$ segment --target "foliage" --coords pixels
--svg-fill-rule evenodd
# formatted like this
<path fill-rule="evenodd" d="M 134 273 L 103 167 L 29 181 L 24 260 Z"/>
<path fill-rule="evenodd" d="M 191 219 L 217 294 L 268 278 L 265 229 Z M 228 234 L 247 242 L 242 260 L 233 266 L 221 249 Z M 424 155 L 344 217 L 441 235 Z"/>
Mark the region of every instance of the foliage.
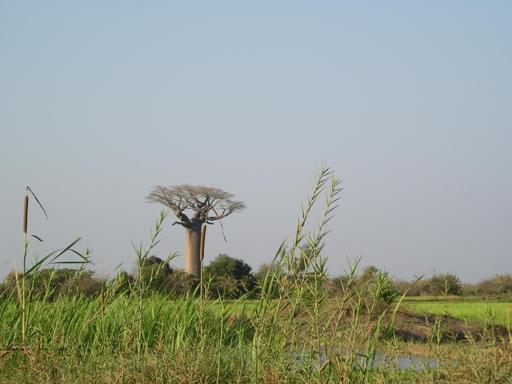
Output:
<path fill-rule="evenodd" d="M 429 278 L 418 278 L 410 282 L 402 280 L 397 280 L 393 281 L 393 285 L 396 290 L 401 293 L 404 293 L 408 296 L 418 296 L 422 295 L 431 296 L 444 296 L 470 294 L 475 294 L 475 289 L 467 284 L 463 285 L 460 279 L 456 275 L 449 273 L 444 273 L 442 274 L 435 274 Z"/>
<path fill-rule="evenodd" d="M 354 282 L 349 274 L 342 274 L 332 278 L 328 282 L 328 288 L 331 297 L 338 297 L 344 295 L 351 287 Z"/>
<path fill-rule="evenodd" d="M 284 272 L 282 266 L 275 263 L 269 263 L 271 264 L 263 263 L 258 269 L 254 275 L 257 283 L 257 288 L 256 286 L 255 292 L 259 294 L 263 288 L 265 284 L 266 278 L 269 276 L 277 280 L 284 278 Z M 266 294 L 268 297 L 277 298 L 279 294 L 277 285 L 273 285 L 270 287 L 266 287 L 267 291 Z"/>
<path fill-rule="evenodd" d="M 492 278 L 484 280 L 476 285 L 477 291 L 484 294 L 496 295 L 511 294 L 512 292 L 512 274 L 498 274 Z"/>
<path fill-rule="evenodd" d="M 225 254 L 220 254 L 204 268 L 204 276 L 205 280 L 209 281 L 209 294 L 214 297 L 237 298 L 246 293 L 253 291 L 256 285 L 256 280 L 252 272 L 252 268 L 242 260 L 233 258 Z"/>
<path fill-rule="evenodd" d="M 132 275 L 131 275 L 125 271 L 119 271 L 116 276 L 111 283 L 113 295 L 114 294 L 116 295 L 129 294 L 134 290 L 134 284 L 135 280 Z"/>
<path fill-rule="evenodd" d="M 393 303 L 400 295 L 393 285 L 392 281 L 387 272 L 379 272 L 376 277 L 372 285 L 372 289 L 376 298 L 388 304 Z"/>
<path fill-rule="evenodd" d="M 390 302 L 400 294 L 405 293 L 408 297 L 467 296 L 509 297 L 512 293 L 512 275 L 502 274 L 475 284 L 462 284 L 456 276 L 449 274 L 437 275 L 431 278 L 417 281 L 392 280 L 387 273 L 371 266 L 364 269 L 359 276 L 352 280 L 349 274 L 342 274 L 324 281 L 325 287 L 331 297 L 338 297 L 346 292 L 352 284 L 367 285 L 369 289 L 379 286 L 378 296 L 385 302 Z M 132 292 L 137 281 L 137 274 L 130 274 L 124 271 L 119 272 L 112 280 L 108 281 L 95 275 L 94 271 L 51 267 L 27 277 L 27 287 L 30 288 L 35 298 L 41 298 L 46 295 L 50 301 L 60 297 L 71 297 L 78 294 L 87 297 L 98 296 L 107 284 L 113 285 L 113 294 L 123 294 Z M 262 264 L 254 274 L 246 270 L 252 271 L 251 267 L 241 260 L 237 260 L 244 266 L 246 277 L 239 278 L 234 270 L 227 272 L 224 267 L 218 268 L 216 261 L 205 267 L 207 278 L 211 280 L 210 293 L 213 297 L 219 297 L 219 293 L 224 292 L 229 298 L 238 298 L 244 294 L 251 293 L 251 297 L 257 294 L 267 274 L 284 277 L 285 273 L 281 266 L 274 264 Z M 142 278 L 146 281 L 148 292 L 155 292 L 172 297 L 182 296 L 193 292 L 198 284 L 198 279 L 178 268 L 171 267 L 170 263 L 151 255 L 142 271 Z M 0 285 L 0 295 L 15 295 L 16 283 L 15 272 L 11 271 Z"/>
<path fill-rule="evenodd" d="M 372 265 L 368 266 L 369 267 L 364 268 L 362 272 L 357 281 L 359 285 L 364 285 L 369 283 L 375 280 L 380 271 L 379 270 L 378 268 Z"/>
<path fill-rule="evenodd" d="M 103 279 L 96 278 L 93 271 L 89 270 L 79 270 L 67 268 L 56 268 L 52 267 L 38 271 L 25 277 L 27 288 L 33 298 L 52 300 L 64 296 L 73 296 L 78 295 L 88 297 L 98 296 L 102 290 L 105 283 Z M 17 279 L 14 271 L 8 274 L 3 284 L 5 292 L 10 295 L 16 294 L 17 282 L 24 276 L 19 273 Z"/>
<path fill-rule="evenodd" d="M 140 269 L 140 277 L 145 288 L 150 293 L 155 292 L 175 298 L 180 296 L 184 296 L 193 292 L 196 288 L 198 284 L 198 279 L 194 276 L 187 273 L 179 269 L 172 269 L 168 260 L 163 260 L 155 256 L 151 256 L 146 259 Z"/>
<path fill-rule="evenodd" d="M 140 276 L 136 277 L 141 280 L 145 286 L 149 291 L 158 291 L 164 294 L 167 290 L 167 286 L 169 278 L 172 272 L 172 270 L 168 262 L 161 259 L 155 256 L 152 256 L 145 259 L 139 269 L 138 274 L 139 272 Z"/>
<path fill-rule="evenodd" d="M 424 287 L 425 291 L 432 295 L 460 295 L 462 292 L 462 288 L 460 279 L 456 275 L 448 273 L 443 274 L 436 274 L 429 279 L 424 282 Z"/>
<path fill-rule="evenodd" d="M 383 272 L 374 266 L 367 266 L 359 276 L 353 276 L 349 274 L 343 274 L 331 279 L 328 284 L 328 288 L 332 296 L 341 296 L 356 286 L 360 288 L 366 294 L 376 298 L 377 300 L 387 304 L 391 304 L 400 296 L 400 292 L 395 288 L 394 283 L 387 272 Z"/>

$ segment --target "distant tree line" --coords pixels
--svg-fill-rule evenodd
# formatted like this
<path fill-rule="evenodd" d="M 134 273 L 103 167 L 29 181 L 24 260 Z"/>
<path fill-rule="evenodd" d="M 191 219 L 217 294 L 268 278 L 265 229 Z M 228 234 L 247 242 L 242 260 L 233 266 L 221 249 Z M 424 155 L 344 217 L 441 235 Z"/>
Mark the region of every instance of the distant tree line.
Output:
<path fill-rule="evenodd" d="M 508 296 L 512 295 L 512 274 L 498 274 L 492 277 L 473 284 L 461 282 L 460 278 L 451 273 L 439 273 L 428 277 L 424 277 L 413 283 L 401 280 L 395 280 L 394 285 L 399 292 L 404 292 L 409 296 L 423 296 L 427 295 L 436 296 Z"/>
<path fill-rule="evenodd" d="M 197 292 L 199 281 L 197 277 L 173 267 L 167 262 L 155 256 L 147 257 L 139 272 L 130 273 L 122 271 L 110 279 L 97 277 L 91 270 L 59 269 L 55 268 L 45 269 L 30 277 L 28 284 L 34 296 L 51 300 L 59 297 L 81 295 L 87 297 L 101 296 L 107 289 L 118 295 L 131 295 L 141 286 L 145 286 L 145 293 L 156 293 L 174 298 Z M 401 295 L 414 296 L 505 296 L 512 295 L 512 274 L 501 274 L 474 284 L 464 284 L 456 275 L 449 273 L 436 274 L 413 281 L 406 281 L 391 278 L 388 273 L 369 265 L 356 275 L 343 274 L 332 278 L 326 278 L 324 284 L 333 298 L 353 286 L 366 290 L 385 302 L 391 302 Z M 235 299 L 243 296 L 256 297 L 268 271 L 275 276 L 288 277 L 291 270 L 287 271 L 275 265 L 264 264 L 255 272 L 242 260 L 221 254 L 204 267 L 203 279 L 208 297 Z M 16 287 L 21 275 L 11 272 L 0 285 L 0 296 L 16 295 Z M 302 266 L 300 260 L 293 267 L 295 273 L 301 273 Z"/>
<path fill-rule="evenodd" d="M 121 270 L 113 279 L 102 278 L 95 276 L 93 271 L 64 268 L 56 268 L 44 269 L 35 274 L 31 274 L 27 284 L 34 297 L 52 300 L 60 297 L 81 295 L 87 297 L 93 297 L 101 295 L 108 289 L 118 295 L 135 293 L 143 286 L 145 293 L 156 293 L 175 298 L 181 296 L 194 293 L 197 289 L 199 282 L 199 278 L 178 268 L 174 268 L 167 262 L 155 256 L 151 256 L 146 259 L 138 272 L 129 273 Z M 204 268 L 203 279 L 208 297 L 213 298 L 221 297 L 231 299 L 239 298 L 243 295 L 255 296 L 257 292 L 258 282 L 249 265 L 240 259 L 236 259 L 221 253 Z M 11 271 L 0 285 L 0 297 L 16 295 L 17 286 L 23 275 Z"/>

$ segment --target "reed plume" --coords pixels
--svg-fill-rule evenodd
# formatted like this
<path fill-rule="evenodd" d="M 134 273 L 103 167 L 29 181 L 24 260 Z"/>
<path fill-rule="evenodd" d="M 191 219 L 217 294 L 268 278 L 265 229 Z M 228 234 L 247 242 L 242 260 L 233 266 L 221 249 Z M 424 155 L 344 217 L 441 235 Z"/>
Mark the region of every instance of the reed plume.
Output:
<path fill-rule="evenodd" d="M 28 195 L 26 192 L 24 199 L 23 219 L 23 231 L 26 235 L 27 234 L 28 228 L 28 217 L 29 199 Z"/>

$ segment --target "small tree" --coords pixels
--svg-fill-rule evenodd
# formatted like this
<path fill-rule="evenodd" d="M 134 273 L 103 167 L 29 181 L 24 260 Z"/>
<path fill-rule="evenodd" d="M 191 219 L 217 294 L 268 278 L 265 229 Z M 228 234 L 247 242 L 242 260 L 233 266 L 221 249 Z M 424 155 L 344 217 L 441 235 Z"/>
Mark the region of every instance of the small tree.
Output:
<path fill-rule="evenodd" d="M 374 293 L 376 298 L 388 304 L 392 303 L 400 294 L 393 285 L 393 283 L 387 272 L 379 272 L 376 277 L 374 284 Z"/>
<path fill-rule="evenodd" d="M 132 275 L 131 275 L 125 271 L 121 271 L 117 273 L 115 278 L 111 281 L 115 294 L 119 295 L 122 294 L 129 294 L 133 292 L 133 288 L 134 286 L 135 280 Z"/>
<path fill-rule="evenodd" d="M 482 281 L 478 284 L 478 288 L 482 293 L 487 294 L 503 294 L 512 293 L 512 274 L 498 274 L 491 278 Z"/>
<path fill-rule="evenodd" d="M 197 286 L 198 282 L 197 278 L 190 274 L 178 269 L 173 269 L 167 281 L 166 286 L 167 293 L 172 297 L 177 297 L 184 296 L 194 291 Z"/>
<path fill-rule="evenodd" d="M 379 272 L 378 268 L 372 265 L 370 265 L 363 270 L 358 280 L 359 285 L 364 285 L 370 282 L 371 281 L 375 280 L 379 273 Z"/>
<path fill-rule="evenodd" d="M 364 288 L 378 300 L 389 304 L 393 302 L 399 294 L 393 284 L 392 280 L 387 272 L 380 271 L 377 267 L 370 265 L 363 270 L 357 281 L 360 287 Z"/>
<path fill-rule="evenodd" d="M 18 276 L 18 280 L 21 277 L 25 278 L 27 283 L 27 288 L 33 298 L 44 298 L 48 300 L 54 300 L 59 297 L 80 295 L 90 297 L 98 295 L 103 288 L 105 281 L 94 276 L 94 272 L 90 270 L 79 270 L 67 268 L 53 268 L 43 269 L 33 274 L 26 276 Z M 13 271 L 8 274 L 3 284 L 5 292 L 9 294 L 15 294 L 17 288 L 16 273 Z"/>
<path fill-rule="evenodd" d="M 259 284 L 263 284 L 264 281 L 267 274 L 277 275 L 280 276 L 284 275 L 284 272 L 282 268 L 279 264 L 273 263 L 262 263 L 254 275 L 256 279 Z"/>
<path fill-rule="evenodd" d="M 137 278 L 143 280 L 146 287 L 150 290 L 154 291 L 158 291 L 162 293 L 166 293 L 166 286 L 172 271 L 170 267 L 168 262 L 159 258 L 155 256 L 151 256 L 146 259 L 144 263 L 139 270 L 140 276 L 137 276 Z"/>
<path fill-rule="evenodd" d="M 335 296 L 342 295 L 347 293 L 349 289 L 353 287 L 354 282 L 349 274 L 341 274 L 341 275 L 331 278 L 328 283 L 328 287 L 331 295 Z"/>
<path fill-rule="evenodd" d="M 266 281 L 271 281 L 275 279 L 280 279 L 286 274 L 281 264 L 275 263 L 269 263 L 271 264 L 263 263 L 254 274 L 257 285 L 255 293 L 261 293 L 265 284 L 266 279 L 269 279 Z M 272 284 L 270 289 L 267 288 L 267 293 L 268 297 L 272 297 L 277 298 L 279 295 L 279 290 L 277 284 Z"/>
<path fill-rule="evenodd" d="M 224 218 L 237 211 L 245 208 L 245 203 L 238 201 L 232 201 L 233 195 L 220 189 L 201 186 L 181 185 L 177 186 L 169 187 L 156 186 L 146 199 L 150 202 L 157 202 L 169 207 L 178 219 L 173 225 L 177 224 L 182 226 L 186 229 L 185 240 L 185 271 L 197 276 L 200 274 L 201 261 L 201 249 L 204 249 L 204 242 L 206 230 L 206 226 Z"/>
<path fill-rule="evenodd" d="M 426 288 L 430 294 L 435 295 L 460 295 L 462 292 L 462 288 L 460 279 L 456 275 L 449 273 L 443 274 L 436 274 L 432 276 L 432 278 L 424 283 Z"/>
<path fill-rule="evenodd" d="M 218 297 L 235 298 L 239 297 L 245 293 L 252 291 L 256 285 L 256 279 L 252 273 L 252 268 L 241 259 L 236 259 L 224 254 L 220 254 L 204 269 L 205 277 L 211 279 L 210 288 L 210 293 L 214 296 Z"/>

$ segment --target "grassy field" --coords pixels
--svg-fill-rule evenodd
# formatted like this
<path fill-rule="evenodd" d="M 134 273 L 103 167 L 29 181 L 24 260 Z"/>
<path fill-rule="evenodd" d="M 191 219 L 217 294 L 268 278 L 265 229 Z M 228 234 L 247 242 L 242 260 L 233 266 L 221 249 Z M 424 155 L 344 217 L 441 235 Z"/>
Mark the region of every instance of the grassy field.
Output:
<path fill-rule="evenodd" d="M 461 301 L 437 301 L 411 301 L 406 303 L 407 307 L 413 311 L 419 313 L 423 313 L 437 315 L 446 315 L 472 322 L 484 324 L 495 324 L 507 327 L 512 328 L 512 302 L 474 301 L 476 300 Z"/>

